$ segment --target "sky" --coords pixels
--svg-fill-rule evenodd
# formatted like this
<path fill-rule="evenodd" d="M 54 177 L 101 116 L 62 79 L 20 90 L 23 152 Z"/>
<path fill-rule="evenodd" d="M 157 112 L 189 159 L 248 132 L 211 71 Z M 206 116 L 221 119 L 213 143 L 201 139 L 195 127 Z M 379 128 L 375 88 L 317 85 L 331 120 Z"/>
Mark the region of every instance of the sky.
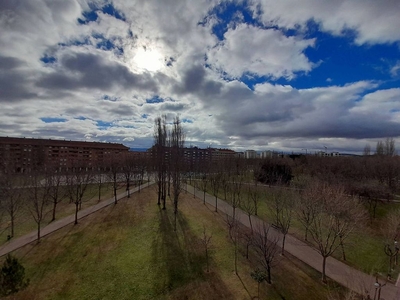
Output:
<path fill-rule="evenodd" d="M 400 0 L 341 0 L 331 1 L 309 0 L 250 0 L 246 1 L 180 0 L 113 0 L 0 0 L 0 136 L 7 136 L 112 142 L 122 143 L 132 148 L 148 148 L 153 144 L 154 119 L 165 114 L 170 122 L 178 114 L 185 132 L 187 146 L 230 148 L 237 151 L 249 149 L 310 153 L 321 150 L 358 153 L 368 144 L 374 149 L 377 141 L 392 136 L 400 147 Z"/>

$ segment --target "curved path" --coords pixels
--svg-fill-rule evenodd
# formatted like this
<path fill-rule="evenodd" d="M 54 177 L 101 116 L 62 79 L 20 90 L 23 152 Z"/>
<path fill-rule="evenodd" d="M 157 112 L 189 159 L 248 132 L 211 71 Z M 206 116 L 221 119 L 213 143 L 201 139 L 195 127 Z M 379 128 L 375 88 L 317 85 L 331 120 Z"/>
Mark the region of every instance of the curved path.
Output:
<path fill-rule="evenodd" d="M 364 273 L 351 267 L 332 257 L 328 257 L 326 263 L 326 275 L 337 282 L 360 294 L 368 293 L 372 299 L 374 299 L 375 287 L 375 277 Z M 285 247 L 285 251 L 296 257 L 318 271 L 322 273 L 322 257 L 315 248 L 311 247 L 304 242 L 288 234 L 286 237 Z M 388 282 L 381 289 L 381 300 L 400 300 L 400 283 L 398 279 L 397 285 Z M 223 200 L 218 199 L 218 210 L 232 217 L 233 210 L 232 206 Z M 248 216 L 241 210 L 236 208 L 236 218 L 244 225 L 250 228 Z M 190 194 L 194 194 L 203 201 L 203 191 L 188 185 L 187 190 Z M 215 197 L 206 192 L 206 202 L 215 208 Z M 262 220 L 255 216 L 251 216 L 254 229 L 262 225 Z M 281 238 L 282 234 L 277 230 L 270 226 L 269 233 L 276 237 Z"/>

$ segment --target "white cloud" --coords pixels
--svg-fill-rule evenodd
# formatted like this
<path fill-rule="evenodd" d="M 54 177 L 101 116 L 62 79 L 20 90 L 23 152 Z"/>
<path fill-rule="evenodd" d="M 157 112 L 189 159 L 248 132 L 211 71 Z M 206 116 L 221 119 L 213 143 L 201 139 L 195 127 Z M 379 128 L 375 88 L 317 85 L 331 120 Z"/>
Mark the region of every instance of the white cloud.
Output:
<path fill-rule="evenodd" d="M 400 75 L 400 60 L 391 68 L 390 72 L 393 77 L 395 77 L 399 75 Z"/>
<path fill-rule="evenodd" d="M 314 45 L 314 40 L 301 40 L 295 37 L 286 37 L 282 32 L 272 29 L 263 29 L 242 24 L 234 28 L 229 29 L 225 34 L 222 42 L 210 51 L 209 58 L 211 64 L 235 78 L 239 78 L 245 73 L 254 74 L 260 76 L 269 76 L 275 78 L 284 77 L 290 79 L 294 77 L 294 73 L 300 71 L 307 72 L 312 69 L 312 64 L 303 53 L 306 48 Z"/>
<path fill-rule="evenodd" d="M 277 1 L 273 0 L 261 0 L 252 2 L 255 7 L 260 2 L 262 11 L 261 18 L 265 24 L 275 24 L 282 27 L 293 28 L 300 26 L 304 27 L 309 20 L 313 20 L 321 25 L 323 29 L 336 35 L 340 35 L 348 29 L 355 30 L 357 34 L 356 43 L 360 44 L 369 43 L 373 44 L 378 43 L 390 43 L 400 41 L 400 17 L 400 5 L 398 0 L 383 0 L 379 1 L 371 0 L 366 0 L 362 1 L 354 0 L 323 1 L 317 0 L 305 0 L 300 2 L 296 0 Z"/>
<path fill-rule="evenodd" d="M 184 123 L 188 141 L 199 146 L 216 145 L 230 146 L 236 149 L 274 147 L 282 149 L 299 148 L 315 148 L 322 143 L 321 138 L 330 138 L 328 148 L 351 147 L 351 143 L 364 146 L 366 140 L 399 133 L 398 89 L 370 91 L 379 87 L 374 83 L 362 81 L 343 86 L 297 89 L 291 86 L 266 83 L 256 85 L 253 90 L 237 80 L 225 81 L 218 71 L 223 71 L 236 78 L 248 73 L 278 78 L 294 79 L 315 67 L 303 51 L 309 47 L 313 47 L 315 40 L 284 35 L 281 31 L 240 24 L 244 16 L 237 15 L 235 26 L 229 27 L 221 44 L 212 32 L 216 16 L 208 18 L 209 10 L 220 2 L 207 0 L 197 1 L 170 0 L 166 1 L 133 1 L 113 0 L 113 6 L 125 15 L 126 22 L 100 12 L 96 21 L 80 26 L 77 20 L 89 7 L 86 0 L 61 1 L 15 1 L 7 0 L 0 3 L 0 24 L 2 31 L 0 38 L 0 129 L 3 135 L 111 141 L 123 142 L 131 146 L 150 146 L 152 139 L 154 118 L 164 113 L 172 116 L 178 113 L 182 119 L 189 119 L 194 123 Z M 309 0 L 300 5 L 292 1 L 262 1 L 262 21 L 293 29 L 313 18 L 327 31 L 340 35 L 344 28 L 352 28 L 358 31 L 356 43 L 392 42 L 399 39 L 399 33 L 388 27 L 398 28 L 398 20 L 391 19 L 389 13 L 397 14 L 398 7 L 391 2 L 384 7 L 370 3 L 368 7 L 356 1 L 327 2 Z M 157 53 L 154 57 L 164 65 L 151 73 L 133 59 L 140 51 Z M 119 49 L 97 49 L 96 46 L 103 38 L 113 43 Z M 46 64 L 39 60 L 46 54 L 57 59 L 53 64 Z M 145 101 L 157 95 L 165 101 L 161 103 L 149 104 Z M 41 118 L 64 118 L 65 122 L 44 123 Z M 392 68 L 393 75 L 398 74 L 398 64 Z M 111 126 L 98 126 L 98 120 Z M 203 67 L 210 62 L 211 68 Z"/>

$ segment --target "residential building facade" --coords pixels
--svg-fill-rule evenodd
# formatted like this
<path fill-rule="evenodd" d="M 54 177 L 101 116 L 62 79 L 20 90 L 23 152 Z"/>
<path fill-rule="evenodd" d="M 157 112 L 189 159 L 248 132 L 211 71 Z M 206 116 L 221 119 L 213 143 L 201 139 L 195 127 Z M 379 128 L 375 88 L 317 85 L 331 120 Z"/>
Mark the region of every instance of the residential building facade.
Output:
<path fill-rule="evenodd" d="M 128 153 L 129 148 L 121 144 L 111 143 L 92 142 L 43 139 L 4 137 L 0 137 L 0 160 L 5 171 L 21 173 L 30 172 L 38 168 L 47 168 L 51 167 L 61 171 L 66 171 L 77 166 L 91 169 L 103 167 L 110 159 L 117 157 L 122 157 L 122 154 Z"/>

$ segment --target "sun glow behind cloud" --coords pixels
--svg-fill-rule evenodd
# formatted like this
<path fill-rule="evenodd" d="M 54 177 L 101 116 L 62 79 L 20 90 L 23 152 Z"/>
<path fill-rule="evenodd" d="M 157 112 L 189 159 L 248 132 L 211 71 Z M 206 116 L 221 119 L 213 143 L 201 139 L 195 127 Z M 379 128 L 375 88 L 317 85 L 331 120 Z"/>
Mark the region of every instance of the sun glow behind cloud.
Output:
<path fill-rule="evenodd" d="M 158 71 L 164 67 L 164 62 L 162 54 L 157 50 L 149 49 L 147 49 L 142 47 L 138 49 L 138 50 L 133 58 L 133 61 L 135 65 L 136 66 L 140 69 L 145 70 L 152 72 L 154 72 Z"/>

